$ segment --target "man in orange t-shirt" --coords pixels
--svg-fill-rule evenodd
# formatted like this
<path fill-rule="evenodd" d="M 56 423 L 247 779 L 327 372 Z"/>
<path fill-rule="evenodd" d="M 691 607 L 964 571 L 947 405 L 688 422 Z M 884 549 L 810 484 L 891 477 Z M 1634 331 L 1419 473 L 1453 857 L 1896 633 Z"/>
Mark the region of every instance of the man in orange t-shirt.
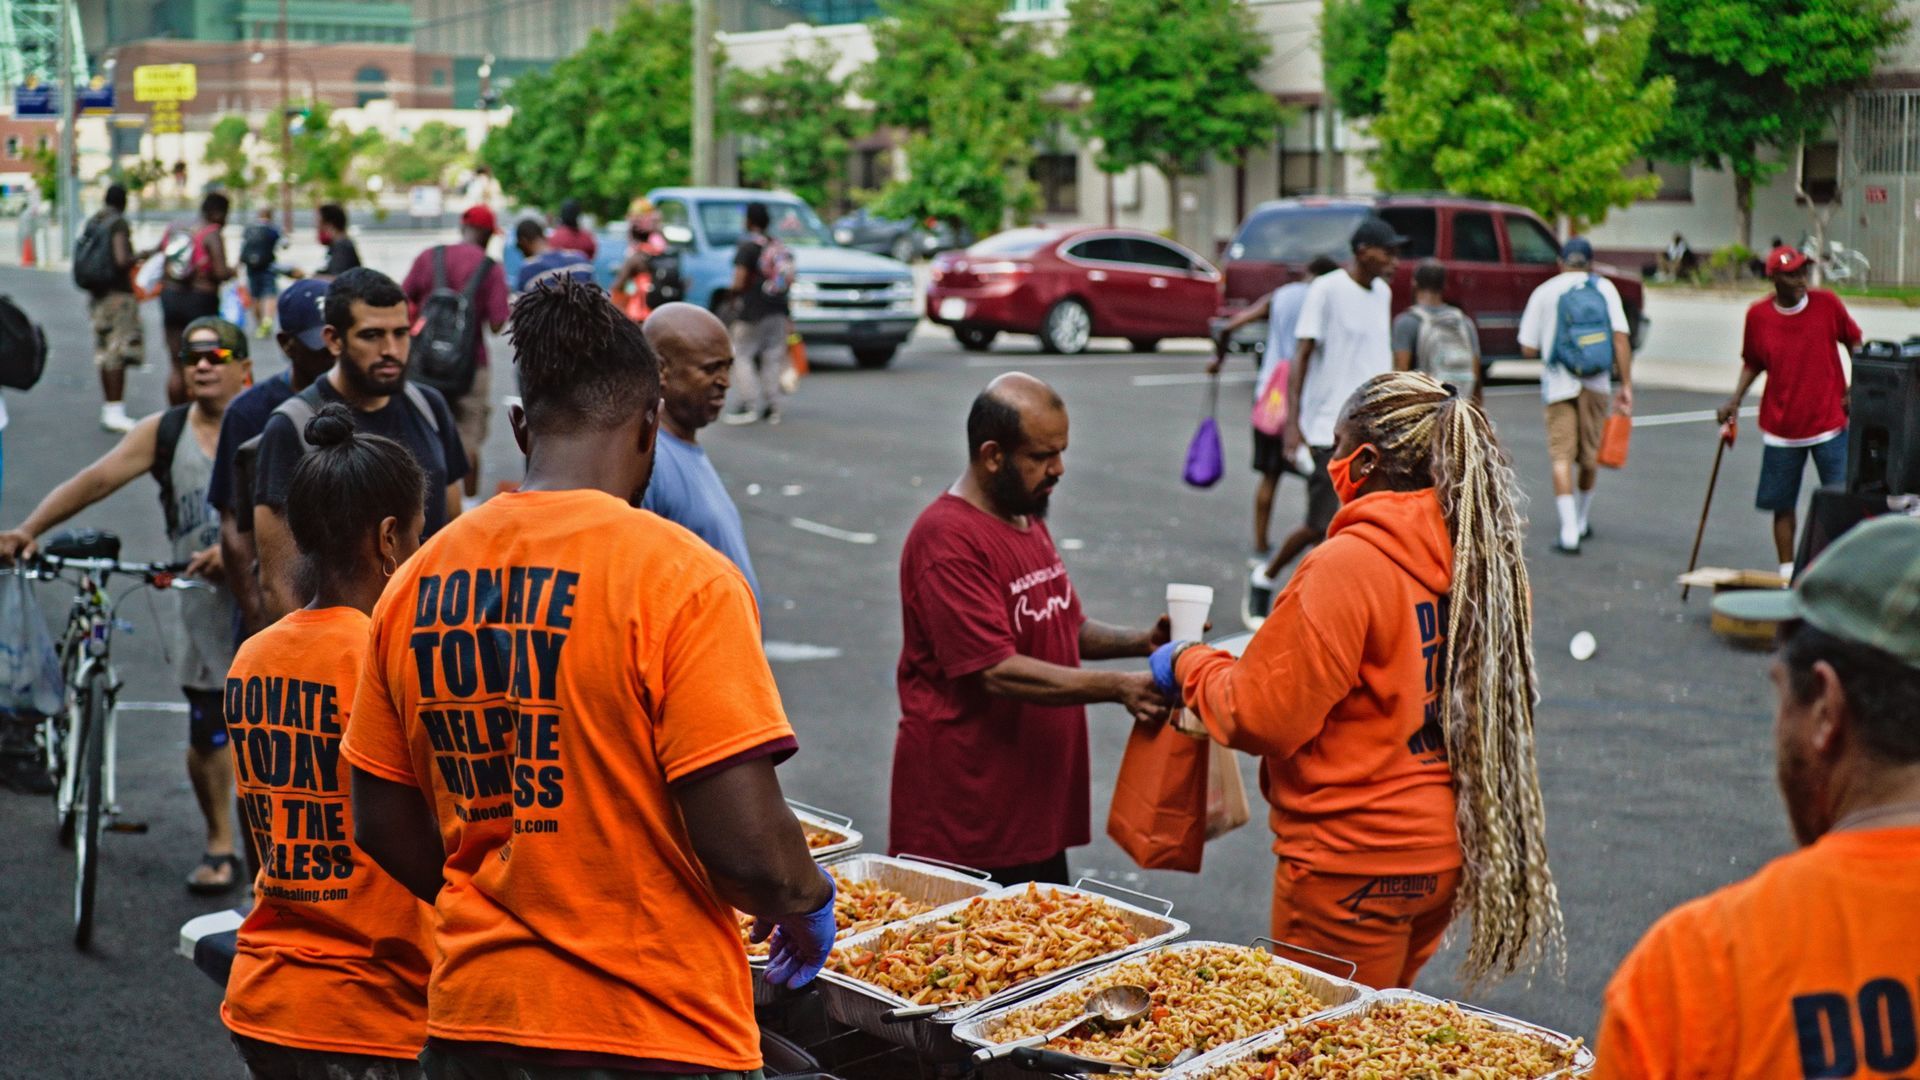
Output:
<path fill-rule="evenodd" d="M 1750 878 L 1680 907 L 1660 920 L 1625 960 L 1607 989 L 1595 1077 L 1618 1078 L 1899 1077 L 1920 1073 L 1920 747 L 1920 521 L 1890 516 L 1857 526 L 1815 561 L 1792 592 L 1730 594 L 1716 599 L 1715 609 L 1739 618 L 1783 620 L 1772 675 L 1777 697 L 1776 732 L 1779 780 L 1800 850 L 1776 859 Z"/>
<path fill-rule="evenodd" d="M 429 986 L 425 1074 L 432 1080 L 579 1076 L 582 1069 L 748 1077 L 762 1065 L 747 966 L 732 908 L 760 916 L 774 939 L 769 978 L 797 987 L 816 974 L 834 937 L 832 881 L 812 863 L 801 828 L 784 803 L 773 765 L 796 748 L 762 649 L 756 604 L 739 570 L 690 532 L 638 507 L 650 473 L 661 396 L 657 361 L 640 330 L 593 287 L 563 279 L 522 297 L 511 318 L 524 405 L 509 416 L 527 460 L 525 483 L 451 523 L 395 573 L 373 614 L 373 641 L 343 754 L 352 765 L 358 840 L 381 865 L 435 906 L 437 958 Z"/>

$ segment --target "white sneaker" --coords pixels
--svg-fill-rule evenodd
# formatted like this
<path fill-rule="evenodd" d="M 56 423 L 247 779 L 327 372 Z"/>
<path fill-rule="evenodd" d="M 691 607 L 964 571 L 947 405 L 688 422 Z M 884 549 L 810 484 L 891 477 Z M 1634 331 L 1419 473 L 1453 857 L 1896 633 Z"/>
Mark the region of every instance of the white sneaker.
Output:
<path fill-rule="evenodd" d="M 122 402 L 103 404 L 100 415 L 100 426 L 106 431 L 122 434 L 131 431 L 136 424 L 135 420 L 128 416 Z"/>
<path fill-rule="evenodd" d="M 755 423 L 759 418 L 758 414 L 750 410 L 735 410 L 724 413 L 720 418 L 723 424 L 737 426 Z"/>

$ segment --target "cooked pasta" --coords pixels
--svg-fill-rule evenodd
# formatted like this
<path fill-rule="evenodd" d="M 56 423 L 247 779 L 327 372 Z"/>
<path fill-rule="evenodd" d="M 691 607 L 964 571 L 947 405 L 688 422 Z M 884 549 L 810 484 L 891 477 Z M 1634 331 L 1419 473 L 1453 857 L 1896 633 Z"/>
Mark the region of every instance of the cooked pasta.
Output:
<path fill-rule="evenodd" d="M 1210 945 L 1193 948 L 1170 948 L 1109 968 L 1078 991 L 1008 1014 L 987 1036 L 995 1041 L 1006 1042 L 1044 1033 L 1078 1016 L 1093 993 L 1112 986 L 1133 984 L 1147 990 L 1153 1004 L 1147 1018 L 1113 1030 L 1093 1021 L 1045 1045 L 1049 1049 L 1146 1068 L 1164 1067 L 1187 1048 L 1203 1051 L 1302 1019 L 1331 1005 L 1316 996 L 1296 970 L 1262 950 L 1240 946 Z"/>
<path fill-rule="evenodd" d="M 911 900 L 901 893 L 872 879 L 846 881 L 835 868 L 827 868 L 836 883 L 835 914 L 838 928 L 837 937 L 843 937 L 916 915 L 937 907 L 937 903 Z M 753 943 L 748 939 L 755 917 L 736 912 L 743 941 L 750 957 L 767 957 L 769 948 L 767 942 Z"/>
<path fill-rule="evenodd" d="M 1283 1041 L 1250 1058 L 1209 1073 L 1203 1080 L 1303 1080 L 1332 1077 L 1360 1080 L 1536 1080 L 1572 1066 L 1579 1042 L 1561 1046 L 1536 1035 L 1505 1030 L 1486 1018 L 1462 1010 L 1450 1003 L 1384 1002 L 1364 1012 L 1307 1023 Z"/>
<path fill-rule="evenodd" d="M 933 921 L 886 930 L 868 947 L 836 948 L 829 958 L 828 969 L 887 990 L 915 1004 L 945 1004 L 980 1000 L 1000 990 L 1137 944 L 1141 938 L 1113 906 L 1100 899 L 1030 884 L 1022 894 L 992 899 L 977 898 Z"/>
<path fill-rule="evenodd" d="M 808 849 L 815 850 L 841 842 L 847 839 L 845 835 L 823 827 L 803 822 L 803 827 Z"/>

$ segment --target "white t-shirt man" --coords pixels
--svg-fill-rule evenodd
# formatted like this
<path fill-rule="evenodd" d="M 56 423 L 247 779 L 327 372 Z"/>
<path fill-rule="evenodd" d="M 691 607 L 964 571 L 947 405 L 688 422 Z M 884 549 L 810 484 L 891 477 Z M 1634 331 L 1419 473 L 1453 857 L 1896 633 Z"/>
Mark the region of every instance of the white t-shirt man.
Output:
<path fill-rule="evenodd" d="M 1623 304 L 1616 288 L 1607 278 L 1582 269 L 1565 271 L 1541 284 L 1528 299 L 1518 328 L 1518 343 L 1524 348 L 1538 349 L 1544 364 L 1542 383 L 1543 400 L 1548 404 L 1577 398 L 1582 387 L 1606 395 L 1611 393 L 1610 372 L 1603 372 L 1582 378 L 1551 362 L 1554 341 L 1557 335 L 1559 300 L 1568 292 L 1592 277 L 1607 306 L 1612 330 L 1617 333 L 1631 333 Z"/>
<path fill-rule="evenodd" d="M 1367 380 L 1392 369 L 1391 330 L 1391 288 L 1385 280 L 1375 279 L 1368 288 L 1361 286 L 1347 269 L 1322 275 L 1309 286 L 1295 329 L 1295 338 L 1316 340 L 1319 349 L 1307 369 L 1300 400 L 1300 428 L 1307 445 L 1324 449 L 1333 446 L 1335 425 L 1346 400 Z"/>

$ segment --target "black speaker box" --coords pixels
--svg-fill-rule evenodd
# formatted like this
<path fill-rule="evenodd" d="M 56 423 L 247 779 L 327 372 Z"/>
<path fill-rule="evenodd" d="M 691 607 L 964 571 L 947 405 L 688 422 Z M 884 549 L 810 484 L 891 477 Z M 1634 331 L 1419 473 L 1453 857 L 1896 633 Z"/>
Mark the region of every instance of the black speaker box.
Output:
<path fill-rule="evenodd" d="M 1903 343 L 1869 342 L 1858 351 L 1853 362 L 1850 399 L 1847 491 L 1858 494 L 1920 494 L 1920 338 Z"/>

